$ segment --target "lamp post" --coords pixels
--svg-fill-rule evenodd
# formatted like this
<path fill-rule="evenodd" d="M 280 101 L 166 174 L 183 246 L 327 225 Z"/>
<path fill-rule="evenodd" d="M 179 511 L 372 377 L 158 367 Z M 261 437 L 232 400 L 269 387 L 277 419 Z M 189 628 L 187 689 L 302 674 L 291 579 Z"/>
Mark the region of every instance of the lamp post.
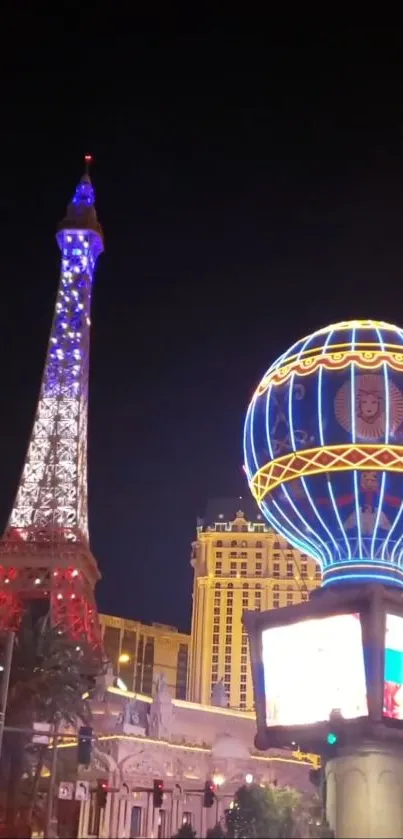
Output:
<path fill-rule="evenodd" d="M 217 773 L 213 775 L 213 782 L 217 790 L 215 798 L 216 798 L 216 823 L 218 823 L 219 805 L 219 798 L 217 793 L 225 781 L 225 779 L 223 775 L 219 773 Z"/>
<path fill-rule="evenodd" d="M 1 757 L 4 728 L 8 696 L 11 668 L 15 634 L 11 631 L 7 633 L 6 641 L 4 665 L 2 667 L 2 675 L 0 699 L 0 757 Z"/>

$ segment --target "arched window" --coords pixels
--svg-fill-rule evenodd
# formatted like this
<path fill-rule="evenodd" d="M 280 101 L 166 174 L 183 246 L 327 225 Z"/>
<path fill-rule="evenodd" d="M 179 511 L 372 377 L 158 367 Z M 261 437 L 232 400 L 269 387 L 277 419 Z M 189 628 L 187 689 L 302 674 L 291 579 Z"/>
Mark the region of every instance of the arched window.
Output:
<path fill-rule="evenodd" d="M 280 545 L 279 541 L 275 541 L 273 544 L 273 550 L 280 550 Z"/>
<path fill-rule="evenodd" d="M 244 539 L 241 543 L 241 547 L 247 547 L 247 543 Z"/>
<path fill-rule="evenodd" d="M 231 547 L 237 547 L 237 541 L 233 540 L 231 542 Z"/>
<path fill-rule="evenodd" d="M 222 547 L 223 545 L 223 544 L 222 540 L 218 540 L 216 544 L 216 547 Z"/>
<path fill-rule="evenodd" d="M 247 589 L 249 588 L 249 584 L 248 583 L 244 583 L 243 585 L 243 589 Z"/>
<path fill-rule="evenodd" d="M 256 548 L 262 548 L 262 546 L 263 546 L 261 541 L 257 541 L 256 544 Z"/>

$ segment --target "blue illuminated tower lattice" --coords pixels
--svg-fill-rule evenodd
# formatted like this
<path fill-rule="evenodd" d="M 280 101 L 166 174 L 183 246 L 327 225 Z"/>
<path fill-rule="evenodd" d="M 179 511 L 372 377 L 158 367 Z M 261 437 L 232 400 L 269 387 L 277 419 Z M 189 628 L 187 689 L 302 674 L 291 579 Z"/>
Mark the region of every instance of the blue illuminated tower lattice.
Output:
<path fill-rule="evenodd" d="M 91 292 L 96 260 L 103 250 L 103 236 L 95 208 L 95 195 L 88 172 L 90 158 L 86 157 L 86 171 L 75 191 L 65 217 L 58 227 L 57 240 L 61 253 L 61 275 L 45 366 L 33 429 L 15 501 L 6 531 L 0 546 L 0 627 L 18 623 L 25 599 L 50 598 L 52 623 L 76 638 L 86 637 L 98 643 L 98 626 L 93 590 L 100 573 L 88 545 L 87 479 L 87 427 Z"/>
<path fill-rule="evenodd" d="M 290 543 L 316 559 L 322 567 L 324 585 L 374 581 L 403 588 L 403 329 L 381 321 L 355 320 L 338 323 L 319 330 L 299 341 L 272 364 L 254 393 L 247 412 L 244 431 L 244 464 L 250 488 L 263 513 L 275 529 L 282 533 Z"/>

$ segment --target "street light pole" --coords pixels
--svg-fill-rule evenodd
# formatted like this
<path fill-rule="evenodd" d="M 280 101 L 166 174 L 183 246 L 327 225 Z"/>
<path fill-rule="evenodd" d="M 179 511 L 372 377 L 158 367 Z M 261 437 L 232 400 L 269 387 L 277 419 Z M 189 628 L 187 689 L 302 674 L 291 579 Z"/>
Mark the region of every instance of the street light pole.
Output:
<path fill-rule="evenodd" d="M 57 760 L 57 755 L 58 737 L 60 725 L 60 719 L 58 716 L 54 722 L 53 731 L 53 747 L 51 769 L 46 806 L 46 814 L 45 829 L 44 833 L 45 839 L 50 839 L 54 835 L 52 832 L 52 825 L 53 809 L 55 788 L 56 784 Z"/>
<path fill-rule="evenodd" d="M 6 713 L 10 678 L 11 669 L 15 634 L 11 631 L 9 631 L 6 638 L 5 659 L 2 679 L 1 683 L 0 704 L 0 757 L 1 755 Z"/>

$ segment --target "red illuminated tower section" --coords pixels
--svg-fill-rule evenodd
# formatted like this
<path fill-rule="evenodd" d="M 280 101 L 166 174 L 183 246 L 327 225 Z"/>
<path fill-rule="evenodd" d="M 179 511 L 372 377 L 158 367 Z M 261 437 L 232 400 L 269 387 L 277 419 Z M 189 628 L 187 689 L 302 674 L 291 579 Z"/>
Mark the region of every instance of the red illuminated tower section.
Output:
<path fill-rule="evenodd" d="M 97 259 L 103 250 L 103 236 L 95 208 L 95 196 L 88 172 L 90 158 L 86 158 L 86 172 L 78 185 L 65 217 L 58 227 L 57 240 L 61 253 L 61 274 L 42 383 L 31 437 L 15 501 L 6 531 L 0 543 L 0 628 L 16 628 L 27 603 L 40 599 L 49 602 L 52 625 L 76 641 L 87 640 L 96 647 L 99 642 L 98 620 L 94 598 L 94 587 L 100 575 L 88 542 L 87 481 L 87 434 L 90 316 L 92 282 Z"/>

